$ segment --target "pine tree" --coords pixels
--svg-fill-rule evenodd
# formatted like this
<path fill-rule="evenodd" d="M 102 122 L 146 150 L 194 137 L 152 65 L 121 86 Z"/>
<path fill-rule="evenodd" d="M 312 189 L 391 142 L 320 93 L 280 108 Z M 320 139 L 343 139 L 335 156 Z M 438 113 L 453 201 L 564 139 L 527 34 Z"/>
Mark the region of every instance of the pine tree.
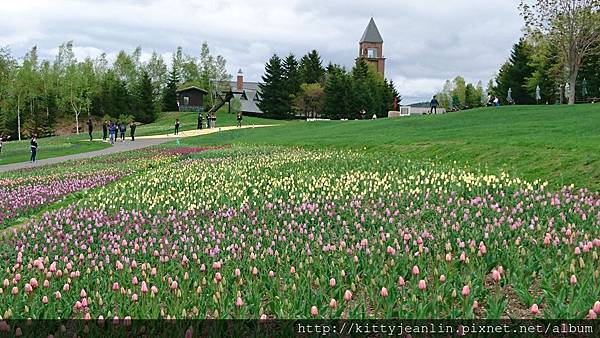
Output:
<path fill-rule="evenodd" d="M 372 82 L 370 77 L 368 64 L 360 57 L 356 62 L 354 67 L 351 72 L 352 76 L 352 87 L 351 94 L 353 98 L 351 108 L 351 113 L 356 114 L 364 109 L 369 117 L 374 114 L 381 113 L 376 105 L 376 95 L 374 95 L 374 89 L 372 86 Z"/>
<path fill-rule="evenodd" d="M 322 65 L 322 61 L 320 55 L 316 50 L 312 50 L 311 52 L 301 58 L 299 67 L 301 80 L 302 83 L 320 83 L 324 81 L 325 70 Z"/>
<path fill-rule="evenodd" d="M 162 110 L 166 112 L 173 111 L 178 111 L 177 98 L 177 87 L 180 82 L 180 78 L 178 72 L 178 67 L 173 67 L 169 75 L 168 81 L 163 92 L 162 97 Z"/>
<path fill-rule="evenodd" d="M 291 117 L 290 111 L 288 110 L 289 104 L 289 97 L 286 97 L 285 83 L 283 73 L 284 72 L 281 59 L 275 54 L 269 60 L 265 67 L 265 74 L 262 78 L 263 83 L 259 84 L 259 87 L 261 91 L 261 100 L 258 105 L 260 109 L 264 112 L 265 116 L 269 117 L 282 119 Z"/>
<path fill-rule="evenodd" d="M 298 69 L 299 65 L 293 54 L 291 54 L 283 61 L 283 78 L 285 82 L 285 93 L 284 95 L 288 98 L 286 108 L 285 106 L 285 111 L 292 111 L 292 103 L 295 96 L 299 93 L 300 89 L 301 81 L 299 71 Z"/>
<path fill-rule="evenodd" d="M 140 78 L 137 88 L 136 93 L 137 108 L 134 116 L 137 121 L 144 123 L 149 123 L 153 122 L 156 118 L 156 111 L 154 103 L 154 98 L 153 93 L 154 89 L 151 78 L 147 72 L 143 71 Z"/>
<path fill-rule="evenodd" d="M 351 79 L 346 70 L 337 65 L 330 65 L 328 68 L 327 79 L 324 90 L 325 97 L 324 102 L 324 115 L 329 118 L 333 119 L 350 118 L 356 117 L 356 114 L 352 114 L 352 103 L 351 99 L 352 85 Z"/>
<path fill-rule="evenodd" d="M 532 60 L 532 49 L 528 42 L 522 38 L 518 43 L 514 45 L 509 60 L 501 68 L 497 78 L 497 88 L 496 92 L 500 100 L 507 104 L 508 89 L 512 89 L 511 95 L 514 102 L 518 104 L 530 104 L 535 102 L 534 97 L 530 95 L 527 90 L 528 78 L 532 77 L 535 69 L 531 66 Z"/>

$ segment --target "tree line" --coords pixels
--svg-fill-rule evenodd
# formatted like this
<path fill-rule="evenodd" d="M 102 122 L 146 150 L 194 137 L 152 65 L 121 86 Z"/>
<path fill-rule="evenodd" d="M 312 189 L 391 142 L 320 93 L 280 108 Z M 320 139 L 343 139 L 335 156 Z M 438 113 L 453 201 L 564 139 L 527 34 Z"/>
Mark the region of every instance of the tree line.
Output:
<path fill-rule="evenodd" d="M 199 57 L 185 54 L 180 46 L 174 53 L 169 67 L 161 55 L 154 51 L 147 62 L 142 61 L 142 50 L 140 46 L 131 53 L 120 51 L 111 65 L 107 59 L 107 55 L 103 53 L 97 57 L 77 61 L 71 41 L 62 44 L 53 60 L 41 60 L 36 45 L 18 62 L 12 55 L 8 47 L 0 48 L 0 134 L 19 139 L 32 135 L 45 136 L 54 134 L 59 121 L 71 127 L 79 134 L 84 120 L 90 117 L 148 123 L 156 119 L 158 111 L 174 111 L 178 109 L 176 91 L 181 86 L 195 85 L 212 92 L 220 86 L 228 86 L 231 77 L 226 70 L 226 61 L 221 55 L 213 56 L 210 52 L 208 45 L 203 43 Z M 207 105 L 213 104 L 210 94 L 206 101 Z"/>
<path fill-rule="evenodd" d="M 467 83 L 463 77 L 458 76 L 452 80 L 446 80 L 441 91 L 436 94 L 437 99 L 440 105 L 448 110 L 458 109 L 459 110 L 474 108 L 485 106 L 487 102 L 487 91 L 485 90 L 481 81 L 474 85 L 471 83 Z"/>
<path fill-rule="evenodd" d="M 261 91 L 259 106 L 267 118 L 287 119 L 297 117 L 316 117 L 336 119 L 360 117 L 363 110 L 369 117 L 374 114 L 378 116 L 387 116 L 387 112 L 394 108 L 394 103 L 400 104 L 401 98 L 392 81 L 388 81 L 363 59 L 358 59 L 350 71 L 339 65 L 330 63 L 327 67 L 323 66 L 322 59 L 317 51 L 313 50 L 298 60 L 292 53 L 284 59 L 275 54 L 268 61 L 265 66 L 265 73 L 259 86 Z"/>
<path fill-rule="evenodd" d="M 509 59 L 501 67 L 490 90 L 504 104 L 509 103 L 508 91 L 511 91 L 511 98 L 516 104 L 555 103 L 568 103 L 585 102 L 591 98 L 600 98 L 600 0 L 522 0 L 519 6 L 525 25 L 525 35 L 514 45 Z"/>

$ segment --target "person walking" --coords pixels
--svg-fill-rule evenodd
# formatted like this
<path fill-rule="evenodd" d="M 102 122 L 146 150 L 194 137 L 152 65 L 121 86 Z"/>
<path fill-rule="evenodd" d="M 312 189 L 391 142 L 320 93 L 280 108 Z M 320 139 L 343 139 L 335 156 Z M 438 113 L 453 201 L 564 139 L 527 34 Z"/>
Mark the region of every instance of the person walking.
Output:
<path fill-rule="evenodd" d="M 208 112 L 206 115 L 206 125 L 207 129 L 210 129 L 210 116 Z"/>
<path fill-rule="evenodd" d="M 430 103 L 430 114 L 437 114 L 437 106 L 439 106 L 439 101 L 438 103 L 437 97 L 438 96 L 434 95 Z"/>
<path fill-rule="evenodd" d="M 88 132 L 90 140 L 91 142 L 93 139 L 93 123 L 91 118 L 89 118 L 87 122 L 88 130 Z"/>
<path fill-rule="evenodd" d="M 130 129 L 131 141 L 135 141 L 135 131 L 137 126 L 136 126 L 135 122 L 131 122 L 130 127 Z"/>
<path fill-rule="evenodd" d="M 108 126 L 110 142 L 113 145 L 116 139 L 116 126 L 114 122 L 113 121 L 109 121 L 109 126 Z"/>
<path fill-rule="evenodd" d="M 496 96 L 493 101 L 494 105 L 494 106 L 499 107 L 500 105 L 500 103 L 498 97 Z"/>
<path fill-rule="evenodd" d="M 124 121 L 122 121 L 119 126 L 119 128 L 121 140 L 123 142 L 125 141 L 126 127 L 126 125 Z"/>
<path fill-rule="evenodd" d="M 106 121 L 103 121 L 102 127 L 103 129 L 103 137 L 102 139 L 104 143 L 107 139 L 108 133 L 108 125 Z"/>
<path fill-rule="evenodd" d="M 242 114 L 240 111 L 237 115 L 237 127 L 241 127 L 242 125 Z"/>
<path fill-rule="evenodd" d="M 175 126 L 175 135 L 178 135 L 179 131 L 180 123 L 179 119 L 176 119 Z"/>
<path fill-rule="evenodd" d="M 215 128 L 216 128 L 216 122 L 217 120 L 216 115 L 217 114 L 213 113 L 212 118 L 212 127 Z"/>
<path fill-rule="evenodd" d="M 30 140 L 31 156 L 30 160 L 33 164 L 36 160 L 37 150 L 38 145 L 36 136 L 35 133 L 32 137 L 31 142 Z"/>
<path fill-rule="evenodd" d="M 0 135 L 0 153 L 2 152 L 2 148 L 3 144 L 4 141 L 10 139 L 10 135 L 6 137 L 5 137 L 2 135 Z"/>
<path fill-rule="evenodd" d="M 202 130 L 203 128 L 203 117 L 202 113 L 199 113 L 198 116 L 198 120 L 197 129 Z"/>

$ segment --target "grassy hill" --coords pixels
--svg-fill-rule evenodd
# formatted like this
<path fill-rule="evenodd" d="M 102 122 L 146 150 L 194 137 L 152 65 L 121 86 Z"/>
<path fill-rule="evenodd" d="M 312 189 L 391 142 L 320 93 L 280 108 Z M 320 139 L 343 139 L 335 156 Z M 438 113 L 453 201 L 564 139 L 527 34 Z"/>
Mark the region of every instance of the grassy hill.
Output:
<path fill-rule="evenodd" d="M 183 144 L 195 145 L 246 144 L 270 144 L 313 147 L 363 148 L 368 151 L 399 154 L 413 159 L 432 159 L 437 161 L 465 163 L 469 165 L 486 167 L 494 173 L 503 170 L 530 180 L 540 179 L 549 181 L 552 186 L 557 187 L 568 184 L 600 190 L 600 105 L 589 104 L 573 106 L 518 106 L 480 109 L 435 116 L 421 116 L 361 121 L 291 122 L 274 128 L 239 130 L 183 140 Z"/>
<path fill-rule="evenodd" d="M 198 113 L 194 112 L 169 112 L 165 113 L 162 113 L 154 123 L 139 126 L 136 130 L 136 136 L 158 135 L 170 133 L 173 133 L 175 121 L 178 117 L 180 120 L 180 131 L 195 130 L 197 127 L 197 121 Z M 235 126 L 237 122 L 237 114 L 230 114 L 225 111 L 221 111 L 217 113 L 217 127 L 231 126 Z M 281 121 L 272 120 L 243 116 L 243 125 L 258 124 L 279 124 Z M 203 120 L 204 126 L 206 126 L 206 119 Z"/>
<path fill-rule="evenodd" d="M 61 136 L 50 137 L 38 139 L 38 149 L 37 160 L 44 159 L 104 149 L 110 146 L 110 144 L 99 142 L 90 142 L 86 131 L 79 135 Z M 0 165 L 29 161 L 30 157 L 30 139 L 20 141 L 16 141 L 4 142 L 0 156 Z M 95 132 L 95 137 L 101 137 L 101 132 Z"/>

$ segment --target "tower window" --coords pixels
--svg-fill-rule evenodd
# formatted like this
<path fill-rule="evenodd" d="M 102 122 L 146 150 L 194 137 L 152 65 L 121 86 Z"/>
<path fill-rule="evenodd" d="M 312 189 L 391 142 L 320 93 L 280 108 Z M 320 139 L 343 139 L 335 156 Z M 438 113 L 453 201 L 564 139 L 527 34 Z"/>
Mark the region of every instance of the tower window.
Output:
<path fill-rule="evenodd" d="M 368 48 L 367 53 L 367 57 L 370 58 L 377 58 L 377 48 Z"/>

